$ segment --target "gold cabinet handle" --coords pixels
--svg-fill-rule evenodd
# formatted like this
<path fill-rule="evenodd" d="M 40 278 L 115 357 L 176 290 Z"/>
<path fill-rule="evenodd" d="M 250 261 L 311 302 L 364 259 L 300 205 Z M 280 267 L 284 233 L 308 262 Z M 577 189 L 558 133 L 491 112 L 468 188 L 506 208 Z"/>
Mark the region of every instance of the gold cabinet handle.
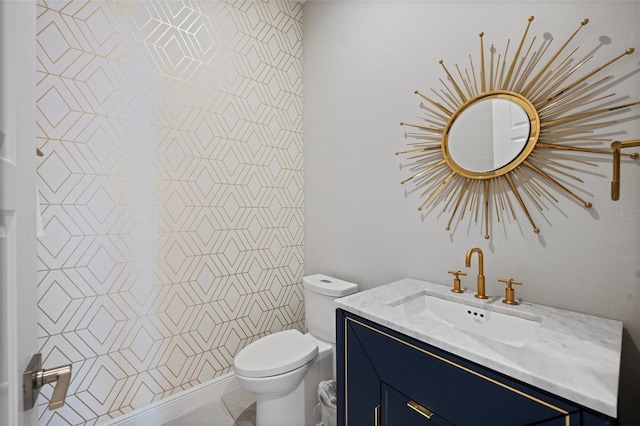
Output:
<path fill-rule="evenodd" d="M 430 410 L 414 401 L 408 401 L 407 406 L 420 414 L 430 420 L 434 413 Z"/>

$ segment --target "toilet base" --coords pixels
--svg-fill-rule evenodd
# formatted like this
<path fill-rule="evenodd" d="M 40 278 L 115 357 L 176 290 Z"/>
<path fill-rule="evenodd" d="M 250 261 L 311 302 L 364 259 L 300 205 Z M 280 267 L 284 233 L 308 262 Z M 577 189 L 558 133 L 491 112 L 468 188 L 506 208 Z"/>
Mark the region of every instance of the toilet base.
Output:
<path fill-rule="evenodd" d="M 319 414 L 314 418 L 314 409 L 318 402 L 318 386 L 320 381 L 333 379 L 333 351 L 331 347 L 327 348 L 322 347 L 314 361 L 310 363 L 303 379 L 294 390 L 288 393 L 256 393 L 256 426 L 316 426 L 321 420 Z"/>
<path fill-rule="evenodd" d="M 256 395 L 256 426 L 298 426 L 306 424 L 305 420 L 307 408 L 305 402 L 304 393 L 305 381 L 303 380 L 296 389 L 286 395 L 274 393 L 264 393 Z"/>

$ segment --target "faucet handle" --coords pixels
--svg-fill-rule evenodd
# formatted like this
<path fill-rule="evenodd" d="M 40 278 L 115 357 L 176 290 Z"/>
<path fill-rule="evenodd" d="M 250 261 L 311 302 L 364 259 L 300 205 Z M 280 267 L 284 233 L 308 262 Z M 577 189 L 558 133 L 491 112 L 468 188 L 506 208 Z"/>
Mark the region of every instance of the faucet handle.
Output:
<path fill-rule="evenodd" d="M 460 276 L 466 276 L 467 274 L 468 273 L 459 270 L 457 271 L 451 271 L 451 270 L 447 273 L 454 275 L 453 286 L 451 290 L 452 292 L 457 293 L 461 293 L 465 292 L 461 289 L 461 281 L 459 277 Z"/>
<path fill-rule="evenodd" d="M 520 304 L 515 299 L 515 291 L 512 287 L 513 284 L 520 285 L 524 284 L 520 281 L 517 281 L 511 278 L 509 279 L 500 278 L 498 281 L 506 284 L 505 294 L 505 298 L 502 302 L 506 304 L 515 305 Z"/>

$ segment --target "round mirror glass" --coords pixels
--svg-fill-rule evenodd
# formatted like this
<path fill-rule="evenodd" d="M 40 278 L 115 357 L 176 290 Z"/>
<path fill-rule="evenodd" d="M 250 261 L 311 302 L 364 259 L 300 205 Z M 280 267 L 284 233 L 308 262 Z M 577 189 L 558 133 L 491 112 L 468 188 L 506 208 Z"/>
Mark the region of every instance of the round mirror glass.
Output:
<path fill-rule="evenodd" d="M 448 142 L 448 149 L 451 159 L 462 168 L 472 172 L 488 172 L 500 169 L 514 160 L 522 151 L 526 145 L 530 135 L 531 125 L 526 111 L 518 104 L 511 100 L 499 98 L 486 98 L 473 103 L 461 112 L 449 129 Z"/>

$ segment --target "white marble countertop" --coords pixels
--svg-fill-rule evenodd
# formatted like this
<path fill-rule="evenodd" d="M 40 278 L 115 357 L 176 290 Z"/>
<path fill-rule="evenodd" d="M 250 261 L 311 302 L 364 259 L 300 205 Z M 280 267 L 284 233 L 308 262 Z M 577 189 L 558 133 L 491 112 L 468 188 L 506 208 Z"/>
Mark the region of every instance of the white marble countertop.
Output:
<path fill-rule="evenodd" d="M 623 324 L 619 321 L 523 302 L 515 306 L 501 303 L 502 297 L 491 297 L 487 300 L 475 299 L 473 289 L 461 294 L 451 293 L 450 286 L 407 278 L 337 299 L 338 307 L 355 314 L 469 360 L 612 417 L 617 417 L 618 388 Z M 511 314 L 516 316 L 543 320 L 530 339 L 521 348 L 457 329 L 424 315 L 420 316 L 407 314 L 405 310 L 395 308 L 400 303 L 423 294 L 429 294 L 489 311 Z"/>

